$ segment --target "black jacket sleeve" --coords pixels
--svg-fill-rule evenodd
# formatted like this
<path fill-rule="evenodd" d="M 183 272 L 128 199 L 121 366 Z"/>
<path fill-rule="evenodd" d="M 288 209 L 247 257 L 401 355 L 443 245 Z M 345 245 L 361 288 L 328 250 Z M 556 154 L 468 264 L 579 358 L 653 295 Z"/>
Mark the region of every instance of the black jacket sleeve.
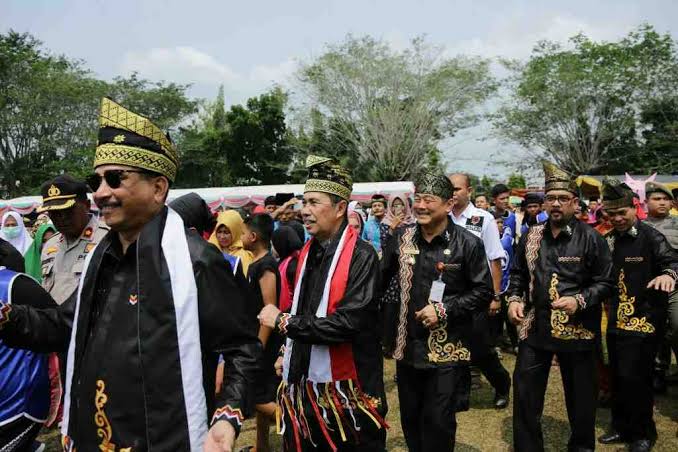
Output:
<path fill-rule="evenodd" d="M 604 238 L 599 233 L 592 233 L 589 243 L 586 256 L 588 270 L 591 276 L 590 284 L 582 289 L 581 292 L 585 305 L 579 305 L 579 309 L 585 309 L 602 304 L 603 300 L 610 296 L 614 285 L 612 273 L 613 273 L 613 265 L 612 258 L 609 247 Z"/>
<path fill-rule="evenodd" d="M 678 281 L 678 251 L 672 247 L 664 235 L 654 229 L 650 229 L 651 233 L 651 240 L 653 248 L 653 253 L 659 274 L 666 274 L 671 276 Z"/>
<path fill-rule="evenodd" d="M 518 298 L 524 302 L 526 299 L 524 295 L 527 290 L 529 278 L 530 278 L 526 257 L 526 242 L 527 238 L 531 232 L 529 229 L 526 234 L 522 235 L 518 244 L 510 271 L 510 282 L 508 292 L 508 299 L 514 299 Z"/>
<path fill-rule="evenodd" d="M 324 318 L 318 318 L 312 314 L 290 316 L 287 327 L 287 336 L 300 342 L 319 345 L 337 344 L 351 341 L 364 328 L 370 328 L 367 321 L 378 308 L 375 297 L 379 278 L 379 266 L 377 254 L 371 246 L 365 242 L 359 242 L 351 262 L 345 295 L 336 311 Z"/>
<path fill-rule="evenodd" d="M 255 319 L 250 318 L 247 304 L 249 300 L 244 289 L 237 284 L 236 279 L 218 251 L 211 247 L 204 247 L 201 258 L 194 265 L 194 272 L 198 292 L 200 325 L 204 352 L 210 354 L 215 362 L 220 354 L 224 358 L 224 382 L 222 390 L 216 397 L 215 404 L 216 411 L 211 421 L 228 420 L 239 433 L 243 418 L 249 414 L 251 403 L 248 398 L 254 379 L 254 375 L 261 350 L 261 345 L 256 334 Z M 214 383 L 210 382 L 209 389 L 213 389 Z"/>
<path fill-rule="evenodd" d="M 67 352 L 70 337 L 74 314 L 76 295 L 72 296 L 63 304 L 59 307 L 49 294 L 34 279 L 20 275 L 14 282 L 12 293 L 12 303 L 9 309 L 8 321 L 0 327 L 0 337 L 6 345 L 16 348 L 21 348 L 43 353 L 54 352 Z"/>

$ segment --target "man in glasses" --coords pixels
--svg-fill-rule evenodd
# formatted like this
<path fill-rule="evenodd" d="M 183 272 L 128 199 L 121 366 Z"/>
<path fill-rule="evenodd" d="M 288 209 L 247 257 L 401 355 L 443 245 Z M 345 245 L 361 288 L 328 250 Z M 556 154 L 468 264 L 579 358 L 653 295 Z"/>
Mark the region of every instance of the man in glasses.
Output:
<path fill-rule="evenodd" d="M 42 206 L 37 209 L 38 212 L 47 212 L 59 233 L 50 238 L 43 246 L 41 259 L 42 271 L 42 284 L 59 306 L 63 304 L 77 289 L 83 269 L 86 257 L 108 232 L 109 228 L 95 216 L 90 214 L 90 202 L 87 196 L 88 188 L 86 184 L 64 173 L 46 182 L 41 186 Z"/>
<path fill-rule="evenodd" d="M 94 160 L 95 174 L 88 179 L 101 214 L 111 230 L 85 258 L 82 280 L 75 295 L 57 309 L 35 310 L 22 305 L 8 308 L 0 302 L 0 338 L 8 345 L 44 351 L 68 349 L 66 388 L 62 431 L 65 450 L 122 450 L 231 451 L 248 406 L 247 393 L 260 348 L 254 323 L 248 319 L 246 302 L 220 252 L 185 227 L 179 214 L 164 205 L 178 166 L 177 151 L 166 135 L 148 119 L 133 113 L 109 99 L 102 99 L 98 143 Z M 219 394 L 215 398 L 215 374 L 219 355 L 224 357 L 227 377 Z"/>
<path fill-rule="evenodd" d="M 554 353 L 558 357 L 571 431 L 568 451 L 591 451 L 595 449 L 596 379 L 596 342 L 600 334 L 601 302 L 612 293 L 612 264 L 609 248 L 600 234 L 574 217 L 575 208 L 579 201 L 576 183 L 567 173 L 545 161 L 545 206 L 550 218 L 545 223 L 532 226 L 520 240 L 511 274 L 509 290 L 509 318 L 519 326 L 519 349 L 514 375 L 514 448 L 518 451 L 544 451 L 544 446 L 541 423 L 546 387 Z"/>
<path fill-rule="evenodd" d="M 653 365 L 660 339 L 665 330 L 668 295 L 675 289 L 678 276 L 678 254 L 661 232 L 644 222 L 638 220 L 634 200 L 634 192 L 625 184 L 613 179 L 604 180 L 602 190 L 604 208 L 614 228 L 605 237 L 612 253 L 616 286 L 610 301 L 610 315 L 607 332 L 607 340 L 612 388 L 612 431 L 598 439 L 602 444 L 629 443 L 632 452 L 650 451 L 657 437 L 653 414 Z"/>
<path fill-rule="evenodd" d="M 262 325 L 276 330 L 287 337 L 283 354 L 276 366 L 283 378 L 283 384 L 279 391 L 279 420 L 284 429 L 284 451 L 327 451 L 331 450 L 375 452 L 385 451 L 386 425 L 383 420 L 387 408 L 383 382 L 383 358 L 378 323 L 379 299 L 378 295 L 379 263 L 376 252 L 370 244 L 360 239 L 357 229 L 348 226 L 347 211 L 352 189 L 352 178 L 348 172 L 329 158 L 310 155 L 306 163 L 309 173 L 305 186 L 302 215 L 306 229 L 312 237 L 302 249 L 298 259 L 297 281 L 290 312 L 282 312 L 272 304 L 265 306 L 258 316 Z"/>

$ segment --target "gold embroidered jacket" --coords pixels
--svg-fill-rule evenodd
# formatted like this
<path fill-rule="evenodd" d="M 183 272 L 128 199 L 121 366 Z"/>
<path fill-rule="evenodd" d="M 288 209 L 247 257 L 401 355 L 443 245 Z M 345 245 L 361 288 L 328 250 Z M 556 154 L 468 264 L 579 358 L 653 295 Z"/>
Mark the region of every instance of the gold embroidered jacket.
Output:
<path fill-rule="evenodd" d="M 534 347 L 557 351 L 583 350 L 592 348 L 600 331 L 601 303 L 611 292 L 613 284 L 611 255 L 603 237 L 590 227 L 573 218 L 557 237 L 553 237 L 549 221 L 530 227 L 528 233 L 522 236 L 511 271 L 509 290 L 509 302 L 520 302 L 525 304 L 525 318 L 519 329 L 521 339 L 526 340 Z M 562 311 L 550 308 L 553 302 L 563 296 L 574 296 L 578 303 L 578 310 L 570 317 Z"/>
<path fill-rule="evenodd" d="M 663 234 L 645 223 L 639 222 L 628 231 L 621 234 L 613 230 L 606 235 L 606 239 L 612 251 L 616 286 L 611 298 L 608 334 L 645 335 L 655 334 L 665 321 L 668 295 L 666 293 L 647 289 L 647 284 L 658 275 L 665 274 L 671 275 L 674 279 L 678 277 L 678 252 L 673 249 Z"/>
<path fill-rule="evenodd" d="M 474 312 L 487 309 L 493 293 L 491 277 L 482 241 L 471 233 L 448 219 L 448 226 L 444 233 L 433 238 L 430 243 L 424 240 L 417 225 L 410 226 L 397 231 L 386 246 L 382 263 L 382 285 L 387 294 L 382 301 L 384 320 L 386 354 L 417 368 L 433 368 L 441 365 L 468 364 L 470 357 L 469 344 Z M 439 327 L 429 330 L 415 319 L 414 313 L 422 309 L 428 304 L 432 283 L 439 278 L 442 265 L 442 281 L 445 285 L 442 303 L 434 303 L 439 320 Z"/>

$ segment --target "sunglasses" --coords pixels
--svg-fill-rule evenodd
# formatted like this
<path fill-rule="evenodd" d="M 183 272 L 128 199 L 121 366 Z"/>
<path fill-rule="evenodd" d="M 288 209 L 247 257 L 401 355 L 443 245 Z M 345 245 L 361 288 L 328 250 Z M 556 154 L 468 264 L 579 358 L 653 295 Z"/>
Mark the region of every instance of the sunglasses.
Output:
<path fill-rule="evenodd" d="M 99 188 L 103 179 L 105 179 L 107 185 L 112 189 L 116 189 L 121 186 L 122 180 L 126 179 L 125 173 L 134 173 L 143 174 L 148 172 L 140 170 L 122 170 L 118 169 L 116 170 L 109 170 L 104 172 L 103 176 L 95 173 L 87 177 L 86 182 L 92 191 L 96 192 Z"/>

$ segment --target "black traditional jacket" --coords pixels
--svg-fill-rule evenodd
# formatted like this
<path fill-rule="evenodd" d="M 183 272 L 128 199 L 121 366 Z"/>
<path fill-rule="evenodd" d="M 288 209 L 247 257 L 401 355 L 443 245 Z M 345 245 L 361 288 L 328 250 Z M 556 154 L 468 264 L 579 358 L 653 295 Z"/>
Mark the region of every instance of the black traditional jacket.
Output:
<path fill-rule="evenodd" d="M 101 446 L 134 452 L 150 450 L 167 451 L 191 450 L 188 432 L 195 429 L 189 422 L 182 384 L 183 372 L 177 338 L 178 325 L 184 320 L 176 318 L 166 261 L 159 243 L 168 214 L 166 207 L 142 230 L 139 240 L 123 255 L 117 236 L 112 232 L 105 236 L 95 250 L 84 278 L 79 313 L 75 320 L 76 295 L 56 309 L 37 310 L 24 306 L 13 306 L 7 323 L 0 329 L 0 336 L 7 345 L 45 352 L 65 352 L 69 345 L 73 323 L 78 322 L 74 354 L 72 386 L 70 390 L 69 430 L 67 441 L 81 451 L 99 450 Z M 229 421 L 238 431 L 251 403 L 248 396 L 261 347 L 256 335 L 256 323 L 246 315 L 248 302 L 239 291 L 231 271 L 218 250 L 193 232 L 186 230 L 186 237 L 197 290 L 198 316 L 202 362 L 202 383 L 205 394 L 192 394 L 206 402 L 203 425 L 222 419 Z M 224 389 L 215 397 L 215 375 L 219 354 L 226 360 Z"/>
<path fill-rule="evenodd" d="M 614 230 L 610 231 L 605 237 L 612 253 L 614 266 L 614 277 L 617 284 L 611 298 L 610 317 L 608 324 L 608 334 L 617 334 L 644 336 L 656 334 L 661 329 L 666 318 L 668 293 L 647 289 L 647 284 L 656 277 L 662 274 L 667 274 L 678 280 L 678 251 L 673 249 L 663 234 L 645 223 L 637 222 L 632 228 L 621 234 Z"/>
<path fill-rule="evenodd" d="M 510 275 L 509 302 L 521 302 L 525 304 L 525 317 L 519 329 L 520 340 L 525 340 L 533 347 L 556 351 L 571 351 L 591 349 L 600 333 L 601 311 L 601 302 L 610 295 L 613 286 L 611 257 L 604 239 L 597 231 L 573 218 L 555 239 L 552 234 L 550 221 L 530 227 L 520 240 Z M 579 306 L 574 315 L 569 316 L 562 311 L 551 309 L 551 303 L 564 296 L 575 296 Z"/>
<path fill-rule="evenodd" d="M 457 226 L 448 217 L 448 225 L 442 234 L 433 238 L 430 243 L 423 239 L 419 225 L 414 225 L 398 230 L 386 245 L 382 262 L 382 291 L 386 292 L 382 302 L 386 355 L 417 368 L 432 368 L 445 365 L 468 364 L 470 360 L 469 339 L 472 332 L 473 316 L 475 312 L 487 309 L 493 294 L 492 281 L 482 241 L 464 228 Z M 438 327 L 430 330 L 415 319 L 415 312 L 427 306 L 433 282 L 441 277 L 445 285 L 442 302 L 434 304 L 439 320 Z M 443 265 L 442 274 L 438 271 L 439 263 Z"/>
<path fill-rule="evenodd" d="M 344 297 L 335 312 L 323 318 L 316 317 L 316 312 L 320 303 L 331 263 L 338 246 L 341 233 L 347 226 L 346 222 L 333 239 L 323 244 L 314 239 L 308 254 L 304 277 L 300 290 L 297 314 L 289 317 L 284 333 L 295 342 L 291 356 L 288 383 L 296 385 L 308 378 L 311 350 L 311 345 L 333 345 L 345 343 L 352 343 L 353 356 L 359 382 L 363 391 L 372 399 L 381 415 L 385 415 L 387 409 L 383 381 L 383 366 L 381 338 L 376 326 L 378 321 L 378 299 L 377 295 L 379 272 L 379 261 L 375 250 L 368 242 L 358 239 L 350 264 L 350 268 Z"/>

